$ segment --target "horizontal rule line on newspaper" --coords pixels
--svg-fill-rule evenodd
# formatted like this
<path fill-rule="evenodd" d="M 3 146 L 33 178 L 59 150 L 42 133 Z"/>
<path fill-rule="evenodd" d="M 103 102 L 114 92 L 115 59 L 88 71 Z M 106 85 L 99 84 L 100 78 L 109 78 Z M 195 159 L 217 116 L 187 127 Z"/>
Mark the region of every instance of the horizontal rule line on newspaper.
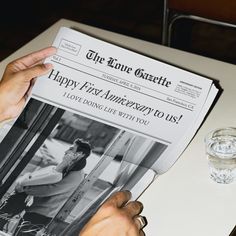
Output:
<path fill-rule="evenodd" d="M 117 76 L 112 75 L 106 72 L 96 69 L 95 68 L 79 62 L 68 58 L 61 55 L 55 54 L 60 58 L 62 58 L 70 62 L 77 63 L 75 64 L 81 65 L 90 69 L 106 74 L 115 78 L 117 78 L 123 81 L 128 81 L 125 79 L 121 78 Z M 148 89 L 148 90 L 156 92 L 156 93 L 171 97 L 175 99 L 179 100 L 192 105 L 196 105 L 196 104 L 186 100 L 178 98 L 173 96 L 156 90 L 149 87 L 144 86 L 134 82 L 131 83 L 133 84 L 143 88 Z M 59 64 L 64 65 L 66 66 L 67 65 L 57 60 L 52 59 L 52 61 Z M 119 84 L 115 83 L 112 84 L 120 85 L 121 87 L 125 87 Z M 133 91 L 138 92 L 138 91 L 134 89 L 130 89 Z M 72 67 L 71 67 L 69 68 L 76 69 Z"/>
<path fill-rule="evenodd" d="M 51 60 L 56 63 L 64 66 L 69 68 L 94 77 L 116 85 L 132 91 L 134 91 L 141 94 L 166 103 L 179 107 L 186 110 L 193 111 L 193 106 L 190 106 L 190 108 L 185 106 L 182 106 L 180 102 L 180 104 L 173 103 L 166 100 L 162 99 L 158 97 L 152 96 L 148 94 L 140 92 L 119 84 L 117 84 L 111 81 L 103 79 L 90 73 L 83 71 L 73 67 L 57 61 Z M 52 71 L 48 77 L 49 78 L 51 78 L 52 75 L 55 77 L 52 79 L 60 83 L 60 86 L 64 85 L 63 84 L 67 87 L 72 86 L 72 90 L 74 90 L 78 85 L 80 83 L 70 79 L 66 78 L 68 77 L 61 76 L 59 71 L 56 72 L 56 74 L 52 74 L 54 71 L 53 69 Z M 69 83 L 72 82 L 74 83 Z"/>

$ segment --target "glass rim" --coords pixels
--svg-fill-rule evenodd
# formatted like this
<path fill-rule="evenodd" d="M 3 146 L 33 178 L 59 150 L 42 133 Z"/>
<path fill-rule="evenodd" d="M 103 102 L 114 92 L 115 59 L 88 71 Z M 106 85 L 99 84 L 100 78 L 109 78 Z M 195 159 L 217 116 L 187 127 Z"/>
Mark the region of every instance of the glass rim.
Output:
<path fill-rule="evenodd" d="M 236 157 L 236 153 L 235 144 L 232 146 L 232 150 L 230 147 L 230 150 L 232 151 L 228 152 L 224 150 L 227 146 L 228 151 L 229 145 L 232 145 L 232 141 L 234 144 L 236 139 L 236 127 L 222 127 L 210 131 L 205 137 L 204 141 L 205 143 L 206 153 L 220 158 L 229 159 L 235 159 Z M 216 148 L 215 144 L 218 143 L 217 145 L 223 145 L 222 147 L 223 149 L 219 148 L 220 149 Z"/>
<path fill-rule="evenodd" d="M 214 137 L 221 136 L 235 136 L 236 138 L 236 127 L 230 126 L 225 126 L 227 127 L 222 127 L 214 129 L 207 133 L 204 139 L 205 143 L 210 139 Z M 228 133 L 226 132 L 230 132 L 229 131 L 233 133 Z"/>

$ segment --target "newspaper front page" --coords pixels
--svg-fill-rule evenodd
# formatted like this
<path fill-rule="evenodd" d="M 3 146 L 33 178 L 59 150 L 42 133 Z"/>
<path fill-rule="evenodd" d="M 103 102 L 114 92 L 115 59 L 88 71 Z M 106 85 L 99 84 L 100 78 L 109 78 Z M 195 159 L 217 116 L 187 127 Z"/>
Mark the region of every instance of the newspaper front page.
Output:
<path fill-rule="evenodd" d="M 212 80 L 159 61 L 68 28 L 62 27 L 58 33 L 53 45 L 58 48 L 57 54 L 46 60 L 54 65 L 53 69 L 46 75 L 38 79 L 33 89 L 31 98 L 20 116 L 11 124 L 6 125 L 0 134 L 1 202 L 0 232 L 4 235 L 62 235 L 70 235 L 68 226 L 76 225 L 75 233 L 81 227 L 96 209 L 112 192 L 123 189 L 127 189 L 131 191 L 135 200 L 148 187 L 157 176 L 164 173 L 174 164 L 195 134 L 215 98 L 218 91 Z M 83 145 L 89 155 L 85 156 L 75 148 Z M 35 219 L 31 222 L 25 218 L 34 212 Z M 17 201 L 17 207 L 10 204 Z"/>

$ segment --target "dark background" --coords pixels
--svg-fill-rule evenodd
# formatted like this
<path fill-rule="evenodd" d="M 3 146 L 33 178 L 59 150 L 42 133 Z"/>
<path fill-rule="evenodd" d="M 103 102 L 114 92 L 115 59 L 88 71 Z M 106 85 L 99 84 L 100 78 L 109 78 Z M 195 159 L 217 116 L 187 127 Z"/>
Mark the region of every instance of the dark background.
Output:
<path fill-rule="evenodd" d="M 63 18 L 72 20 L 131 36 L 160 44 L 161 42 L 162 19 L 163 11 L 163 4 L 162 0 L 138 1 L 140 0 L 119 1 L 115 0 L 111 1 L 105 0 L 94 1 L 90 0 L 67 0 L 65 1 L 45 0 L 39 1 L 11 1 L 5 2 L 6 6 L 1 8 L 0 21 L 0 28 L 1 32 L 0 41 L 0 61 L 28 42 L 60 19 Z M 173 46 L 177 48 L 220 60 L 232 63 L 236 63 L 236 31 L 200 23 L 185 22 L 181 23 L 177 34 L 174 34 Z"/>
<path fill-rule="evenodd" d="M 102 0 L 97 1 L 91 0 L 69 0 L 63 1 L 57 0 L 23 1 L 4 1 L 5 6 L 1 5 L 0 24 L 0 61 L 28 42 L 60 19 L 63 18 L 76 21 L 116 32 L 160 44 L 161 42 L 162 19 L 163 13 L 163 4 L 162 0 L 151 0 L 147 1 L 133 0 L 124 1 L 112 0 L 114 1 Z M 174 47 L 201 55 L 235 64 L 236 62 L 236 30 L 228 29 L 201 23 L 196 23 L 184 21 L 177 25 L 174 35 L 173 42 Z"/>

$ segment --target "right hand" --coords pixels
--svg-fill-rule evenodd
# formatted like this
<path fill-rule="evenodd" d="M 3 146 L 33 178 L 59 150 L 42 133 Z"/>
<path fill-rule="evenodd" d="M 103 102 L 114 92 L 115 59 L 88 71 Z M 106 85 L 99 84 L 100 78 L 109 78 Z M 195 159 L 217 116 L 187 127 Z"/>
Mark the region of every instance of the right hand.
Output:
<path fill-rule="evenodd" d="M 80 236 L 110 236 L 108 235 L 117 236 L 143 236 L 145 235 L 140 224 L 138 220 L 134 219 L 142 212 L 143 206 L 140 202 L 136 201 L 127 202 L 130 200 L 131 196 L 130 192 L 126 191 L 121 191 L 114 194 L 102 205 L 94 216 L 90 220 L 81 231 Z"/>

